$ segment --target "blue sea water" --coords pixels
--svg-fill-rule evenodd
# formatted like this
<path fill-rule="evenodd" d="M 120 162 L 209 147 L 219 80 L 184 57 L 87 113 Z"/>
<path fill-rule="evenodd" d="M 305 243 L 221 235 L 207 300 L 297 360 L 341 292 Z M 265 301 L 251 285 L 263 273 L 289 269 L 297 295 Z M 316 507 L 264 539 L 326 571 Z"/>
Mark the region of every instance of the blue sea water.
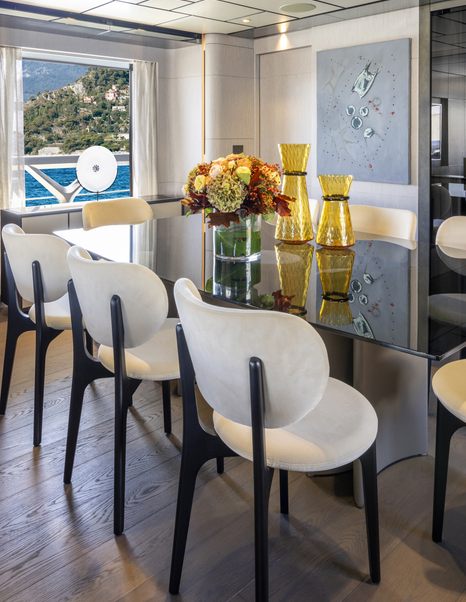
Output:
<path fill-rule="evenodd" d="M 42 205 L 49 204 L 55 204 L 59 201 L 37 181 L 27 171 L 25 175 L 26 195 L 26 206 Z M 117 176 L 114 183 L 108 190 L 98 195 L 98 199 L 118 198 L 128 196 L 130 191 L 130 170 L 129 165 L 122 165 L 118 167 Z M 76 168 L 52 168 L 42 170 L 49 176 L 62 185 L 66 186 L 76 179 Z M 91 193 L 83 190 L 74 198 L 75 202 L 81 202 L 87 200 L 96 200 L 97 197 L 96 193 Z"/>

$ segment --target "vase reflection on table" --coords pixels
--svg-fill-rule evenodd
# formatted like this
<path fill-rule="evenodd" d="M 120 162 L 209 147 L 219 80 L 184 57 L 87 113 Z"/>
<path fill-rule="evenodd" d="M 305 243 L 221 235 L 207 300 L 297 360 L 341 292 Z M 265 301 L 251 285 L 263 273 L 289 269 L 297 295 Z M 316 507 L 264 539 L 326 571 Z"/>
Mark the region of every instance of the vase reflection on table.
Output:
<path fill-rule="evenodd" d="M 223 299 L 242 303 L 255 304 L 258 294 L 255 285 L 259 284 L 261 280 L 261 265 L 260 261 L 235 261 L 230 259 L 224 260 L 214 257 L 212 284 L 212 291 L 214 295 Z"/>
<path fill-rule="evenodd" d="M 306 306 L 314 247 L 306 243 L 297 244 L 277 243 L 275 246 L 275 250 L 281 290 L 281 293 L 290 300 L 290 305 L 287 311 L 296 315 L 303 316 L 307 313 Z"/>
<path fill-rule="evenodd" d="M 349 301 L 349 291 L 355 255 L 354 251 L 347 249 L 337 249 L 321 248 L 316 251 L 316 256 L 320 279 L 322 287 L 322 300 L 319 315 L 320 322 L 328 325 L 339 326 L 352 324 L 353 318 Z"/>

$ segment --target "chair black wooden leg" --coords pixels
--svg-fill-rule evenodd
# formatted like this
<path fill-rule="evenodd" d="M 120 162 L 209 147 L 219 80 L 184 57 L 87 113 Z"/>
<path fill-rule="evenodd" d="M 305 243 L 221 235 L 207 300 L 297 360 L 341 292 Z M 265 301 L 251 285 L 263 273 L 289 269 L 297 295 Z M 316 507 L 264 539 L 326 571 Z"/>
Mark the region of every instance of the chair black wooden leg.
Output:
<path fill-rule="evenodd" d="M 86 349 L 90 356 L 93 356 L 94 352 L 93 345 L 93 340 L 91 336 L 88 332 L 89 331 L 85 330 L 85 343 Z"/>
<path fill-rule="evenodd" d="M 268 511 L 270 491 L 274 471 L 268 467 L 264 472 L 262 477 L 258 477 L 257 471 L 255 471 L 254 480 L 254 514 L 255 536 L 255 598 L 256 602 L 268 602 L 269 577 L 268 554 Z"/>
<path fill-rule="evenodd" d="M 178 594 L 179 590 L 186 545 L 190 519 L 194 493 L 196 480 L 200 465 L 191 458 L 192 453 L 185 453 L 182 458 L 180 472 L 176 513 L 173 545 L 171 565 L 169 587 L 170 594 Z"/>
<path fill-rule="evenodd" d="M 10 387 L 17 341 L 21 333 L 12 327 L 10 325 L 10 321 L 8 321 L 5 351 L 3 366 L 3 372 L 0 399 L 0 415 L 4 415 L 6 410 Z"/>
<path fill-rule="evenodd" d="M 114 534 L 119 535 L 123 533 L 124 527 L 125 486 L 126 448 L 127 405 L 124 399 L 117 394 L 115 401 L 115 438 L 114 461 Z"/>
<path fill-rule="evenodd" d="M 62 332 L 50 329 L 44 330 L 39 327 L 36 330 L 35 370 L 34 406 L 34 423 L 33 446 L 39 446 L 41 442 L 43 414 L 44 394 L 45 372 L 46 355 L 48 347 L 52 340 Z"/>
<path fill-rule="evenodd" d="M 164 426 L 164 430 L 165 434 L 169 435 L 172 431 L 171 408 L 171 400 L 170 385 L 170 381 L 162 381 L 162 386 L 163 408 Z"/>
<path fill-rule="evenodd" d="M 369 562 L 370 576 L 373 583 L 380 583 L 380 557 L 379 534 L 378 503 L 377 478 L 376 447 L 375 441 L 370 448 L 360 458 L 362 470 L 365 505 L 366 524 Z"/>
<path fill-rule="evenodd" d="M 455 431 L 466 425 L 452 414 L 438 401 L 437 406 L 436 448 L 435 457 L 434 489 L 433 506 L 433 514 L 432 537 L 433 541 L 438 543 L 442 541 L 445 502 L 448 468 L 450 444 L 451 438 Z"/>
<path fill-rule="evenodd" d="M 65 457 L 64 480 L 64 484 L 69 484 L 71 481 L 78 436 L 82 408 L 85 390 L 88 384 L 88 380 L 77 375 L 73 374 L 70 401 L 70 405 L 67 440 Z"/>
<path fill-rule="evenodd" d="M 289 506 L 288 483 L 288 471 L 284 470 L 280 470 L 279 473 L 280 495 L 280 510 L 281 514 L 288 515 L 289 511 Z"/>
<path fill-rule="evenodd" d="M 20 335 L 25 332 L 33 330 L 36 328 L 35 324 L 30 320 L 29 316 L 22 311 L 12 271 L 6 252 L 4 255 L 4 262 L 5 278 L 7 287 L 8 307 L 8 316 L 6 340 L 0 396 L 0 415 L 5 414 L 8 399 L 17 342 Z"/>
<path fill-rule="evenodd" d="M 218 457 L 216 458 L 217 472 L 219 474 L 223 474 L 224 472 L 224 458 L 222 457 Z"/>

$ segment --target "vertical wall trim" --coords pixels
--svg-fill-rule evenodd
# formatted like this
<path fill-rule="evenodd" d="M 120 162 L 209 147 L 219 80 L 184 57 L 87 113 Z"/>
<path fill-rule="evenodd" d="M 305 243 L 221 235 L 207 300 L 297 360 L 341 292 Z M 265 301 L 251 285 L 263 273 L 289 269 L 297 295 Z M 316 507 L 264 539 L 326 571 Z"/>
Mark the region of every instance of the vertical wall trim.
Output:
<path fill-rule="evenodd" d="M 431 31 L 431 14 L 429 5 L 421 5 L 419 9 L 419 83 L 418 152 L 418 265 L 429 267 L 418 271 L 418 288 L 419 294 L 418 319 L 421 323 L 427 320 L 428 310 L 428 299 L 430 268 L 430 261 L 431 218 L 430 199 L 431 165 Z M 419 340 L 418 344 L 420 348 L 427 346 L 428 340 Z M 425 330 L 419 327 L 418 332 L 420 336 Z"/>
<path fill-rule="evenodd" d="M 206 38 L 205 34 L 202 34 L 202 39 L 201 43 L 202 47 L 202 82 L 201 87 L 202 91 L 201 112 L 202 110 L 201 119 L 201 142 L 202 147 L 201 150 L 201 160 L 205 162 L 206 146 Z"/>

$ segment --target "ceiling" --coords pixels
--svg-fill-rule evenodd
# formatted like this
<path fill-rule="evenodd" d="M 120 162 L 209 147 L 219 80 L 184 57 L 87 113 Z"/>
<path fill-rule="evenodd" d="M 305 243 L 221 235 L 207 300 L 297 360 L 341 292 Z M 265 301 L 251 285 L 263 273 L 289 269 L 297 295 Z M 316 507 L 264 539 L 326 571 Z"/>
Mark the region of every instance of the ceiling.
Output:
<path fill-rule="evenodd" d="M 38 20 L 44 22 L 112 31 L 133 33 L 178 39 L 189 37 L 182 33 L 195 34 L 209 33 L 240 34 L 258 28 L 295 22 L 312 16 L 328 14 L 365 5 L 389 4 L 384 0 L 304 0 L 300 2 L 293 0 L 65 0 L 0 0 L 0 15 Z"/>
<path fill-rule="evenodd" d="M 466 74 L 466 7 L 459 7 L 457 8 L 438 12 L 433 14 L 432 19 L 432 57 L 433 69 L 436 71 L 465 76 Z"/>

